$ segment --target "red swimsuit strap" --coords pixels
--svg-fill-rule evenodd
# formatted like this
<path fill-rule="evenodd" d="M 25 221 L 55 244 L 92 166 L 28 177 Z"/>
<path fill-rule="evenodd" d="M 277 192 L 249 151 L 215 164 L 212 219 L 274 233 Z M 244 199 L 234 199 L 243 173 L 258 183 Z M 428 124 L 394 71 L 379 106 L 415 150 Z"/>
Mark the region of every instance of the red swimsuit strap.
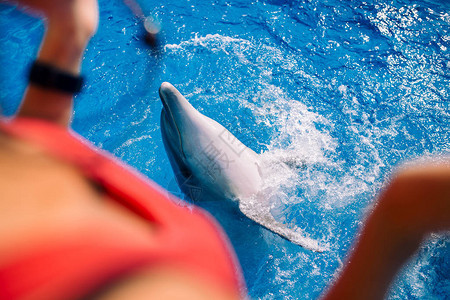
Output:
<path fill-rule="evenodd" d="M 155 223 L 166 220 L 164 212 L 171 209 L 175 204 L 164 199 L 161 203 L 155 203 L 155 199 L 162 199 L 161 196 L 163 189 L 145 179 L 137 172 L 121 163 L 108 153 L 93 147 L 85 140 L 74 132 L 69 132 L 67 128 L 56 126 L 48 122 L 34 119 L 18 118 L 6 123 L 0 123 L 2 130 L 6 132 L 41 146 L 52 155 L 76 166 L 88 177 L 105 188 L 108 193 L 112 193 L 116 199 L 127 199 L 125 205 L 133 210 L 143 217 Z M 153 210 L 149 210 L 149 204 L 159 209 Z M 162 215 L 153 215 L 157 212 L 161 212 Z M 152 198 L 151 204 L 147 199 Z"/>

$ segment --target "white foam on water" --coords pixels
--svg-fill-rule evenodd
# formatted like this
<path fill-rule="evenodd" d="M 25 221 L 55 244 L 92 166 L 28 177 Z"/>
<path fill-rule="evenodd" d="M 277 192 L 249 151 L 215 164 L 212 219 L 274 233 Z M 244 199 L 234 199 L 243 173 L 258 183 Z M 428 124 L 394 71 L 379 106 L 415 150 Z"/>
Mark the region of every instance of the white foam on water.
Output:
<path fill-rule="evenodd" d="M 178 44 L 168 44 L 163 47 L 166 52 L 175 51 L 180 51 L 184 50 L 188 48 L 196 48 L 200 47 L 205 48 L 213 52 L 222 51 L 227 54 L 229 54 L 227 48 L 231 45 L 240 45 L 241 47 L 246 45 L 250 45 L 250 42 L 244 39 L 234 38 L 217 34 L 208 34 L 205 36 L 199 36 L 196 33 L 195 36 L 187 41 L 183 41 Z"/>
<path fill-rule="evenodd" d="M 354 201 L 356 196 L 367 191 L 368 187 L 366 181 L 361 179 L 367 175 L 371 178 L 377 177 L 377 170 L 367 171 L 360 165 L 355 165 L 351 173 L 344 173 L 342 164 L 336 156 L 337 140 L 332 136 L 333 126 L 327 119 L 311 110 L 299 101 L 290 99 L 282 89 L 268 84 L 266 88 L 257 95 L 258 101 L 243 101 L 245 107 L 249 107 L 260 122 L 273 129 L 272 139 L 267 146 L 267 150 L 261 156 L 266 164 L 270 166 L 271 171 L 265 181 L 266 188 L 273 188 L 277 187 L 290 194 L 289 200 L 291 204 L 304 201 L 304 197 L 316 197 L 319 193 L 324 195 L 320 200 L 324 206 L 329 208 L 346 206 Z M 304 195 L 297 195 L 291 192 L 300 186 L 304 191 Z M 369 138 L 361 141 L 370 146 L 372 142 Z M 340 176 L 331 176 L 333 172 Z"/>

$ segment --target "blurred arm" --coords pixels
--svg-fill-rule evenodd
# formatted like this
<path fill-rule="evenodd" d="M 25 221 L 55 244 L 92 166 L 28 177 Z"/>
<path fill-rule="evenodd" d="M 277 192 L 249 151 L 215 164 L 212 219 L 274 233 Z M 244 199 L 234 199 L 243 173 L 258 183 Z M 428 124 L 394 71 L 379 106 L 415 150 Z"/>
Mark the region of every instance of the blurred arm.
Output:
<path fill-rule="evenodd" d="M 79 74 L 83 54 L 88 41 L 95 32 L 97 28 L 98 20 L 98 9 L 96 0 L 49 0 L 47 1 L 29 0 L 18 1 L 20 7 L 26 6 L 36 12 L 45 15 L 44 19 L 46 30 L 37 59 L 42 62 L 48 63 L 57 68 L 75 75 Z M 69 124 L 72 114 L 73 96 L 70 94 L 44 88 L 29 83 L 23 99 L 22 104 L 18 112 L 18 116 L 32 117 L 45 119 L 56 123 L 65 126 Z"/>
<path fill-rule="evenodd" d="M 388 186 L 381 194 L 378 202 L 374 209 L 367 219 L 354 248 L 342 271 L 323 299 L 384 299 L 391 283 L 400 269 L 416 251 L 424 239 L 428 237 L 431 232 L 450 230 L 450 163 L 446 162 L 439 165 L 434 163 L 420 166 L 410 167 L 399 172 Z"/>

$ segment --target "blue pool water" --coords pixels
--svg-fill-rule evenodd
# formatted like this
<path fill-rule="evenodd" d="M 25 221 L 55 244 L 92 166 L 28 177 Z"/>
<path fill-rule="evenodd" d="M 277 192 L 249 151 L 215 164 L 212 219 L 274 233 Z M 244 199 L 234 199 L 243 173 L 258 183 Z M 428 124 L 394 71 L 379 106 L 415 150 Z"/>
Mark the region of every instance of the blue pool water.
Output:
<path fill-rule="evenodd" d="M 296 246 L 245 220 L 224 217 L 220 206 L 210 208 L 228 232 L 243 268 L 251 299 L 314 299 L 319 296 L 343 262 L 365 213 L 383 182 L 400 162 L 422 156 L 448 154 L 450 149 L 450 3 L 444 0 L 386 1 L 369 0 L 359 3 L 341 0 L 181 1 L 141 1 L 142 9 L 161 21 L 163 45 L 159 53 L 154 52 L 143 43 L 141 24 L 120 1 L 100 1 L 100 25 L 86 52 L 82 68 L 87 80 L 83 92 L 76 97 L 73 129 L 100 147 L 113 153 L 173 193 L 183 196 L 178 189 L 163 146 L 159 127 L 160 103 L 157 91 L 161 82 L 170 81 L 203 113 L 218 121 L 256 152 L 265 154 L 273 161 L 298 161 L 305 165 L 292 174 L 275 174 L 274 179 L 285 197 L 278 199 L 274 212 L 278 219 L 297 226 L 329 248 L 325 253 L 314 253 Z M 4 114 L 11 115 L 16 109 L 26 84 L 25 75 L 43 32 L 42 23 L 1 4 L 0 15 L 0 107 Z M 389 295 L 389 299 L 448 299 L 450 295 L 450 243 L 448 237 L 437 235 L 425 244 L 400 275 Z"/>

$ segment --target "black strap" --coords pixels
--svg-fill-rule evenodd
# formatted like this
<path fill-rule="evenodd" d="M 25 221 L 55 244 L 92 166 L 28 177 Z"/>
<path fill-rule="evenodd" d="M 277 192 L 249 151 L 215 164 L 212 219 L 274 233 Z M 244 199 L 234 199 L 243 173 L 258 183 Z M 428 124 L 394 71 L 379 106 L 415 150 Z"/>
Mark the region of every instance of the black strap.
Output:
<path fill-rule="evenodd" d="M 59 91 L 68 93 L 72 94 L 76 94 L 80 92 L 83 84 L 83 78 L 80 76 L 74 75 L 62 70 L 55 67 L 47 63 L 43 63 L 36 60 L 32 65 L 30 70 L 29 79 L 30 83 L 32 83 L 44 88 L 54 89 Z"/>

